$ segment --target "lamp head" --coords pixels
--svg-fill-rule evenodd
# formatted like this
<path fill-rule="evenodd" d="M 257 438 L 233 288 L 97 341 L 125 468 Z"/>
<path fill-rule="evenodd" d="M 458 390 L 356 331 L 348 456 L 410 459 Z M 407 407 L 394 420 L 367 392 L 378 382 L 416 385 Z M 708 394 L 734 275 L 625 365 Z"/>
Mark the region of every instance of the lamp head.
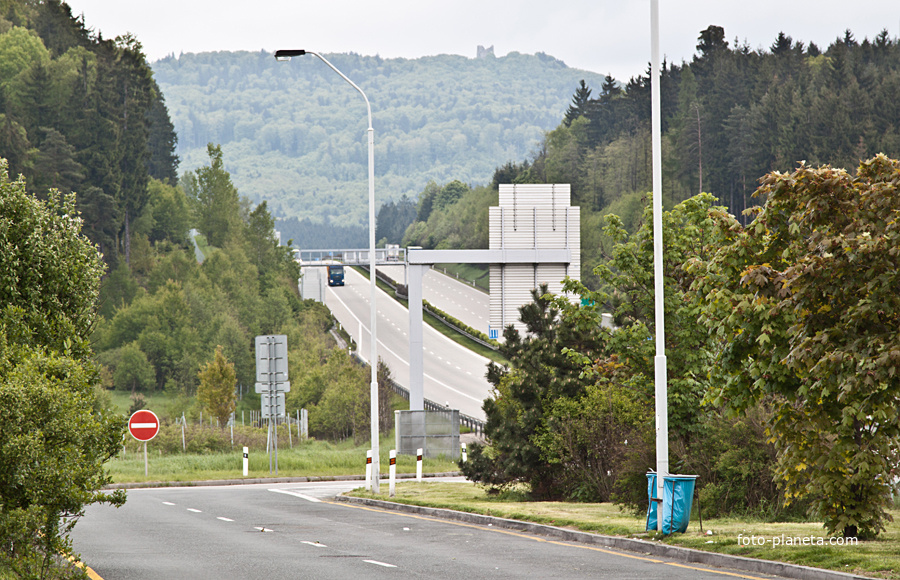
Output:
<path fill-rule="evenodd" d="M 289 61 L 292 57 L 297 56 L 302 56 L 306 54 L 306 50 L 292 49 L 285 50 L 277 50 L 274 55 L 277 61 Z"/>

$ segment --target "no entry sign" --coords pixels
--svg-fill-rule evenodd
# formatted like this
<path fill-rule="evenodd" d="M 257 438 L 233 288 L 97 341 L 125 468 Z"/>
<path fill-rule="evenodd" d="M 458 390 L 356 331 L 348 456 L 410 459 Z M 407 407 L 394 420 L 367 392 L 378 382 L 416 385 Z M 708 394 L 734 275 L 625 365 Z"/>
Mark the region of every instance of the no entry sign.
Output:
<path fill-rule="evenodd" d="M 156 415 L 152 411 L 146 410 L 138 410 L 130 417 L 128 425 L 129 431 L 133 437 L 139 441 L 145 442 L 154 438 L 159 433 L 159 421 Z"/>

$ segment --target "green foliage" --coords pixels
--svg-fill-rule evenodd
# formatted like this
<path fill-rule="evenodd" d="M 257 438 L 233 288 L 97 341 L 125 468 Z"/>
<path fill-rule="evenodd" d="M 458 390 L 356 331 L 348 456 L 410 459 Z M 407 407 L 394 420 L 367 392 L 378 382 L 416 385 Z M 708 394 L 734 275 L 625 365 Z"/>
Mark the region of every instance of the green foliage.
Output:
<path fill-rule="evenodd" d="M 549 429 L 547 418 L 556 399 L 580 397 L 588 383 L 581 376 L 581 366 L 562 353 L 569 348 L 592 353 L 600 347 L 600 339 L 597 333 L 582 332 L 558 318 L 558 312 L 549 296 L 545 296 L 546 287 L 533 291 L 534 301 L 520 308 L 521 317 L 529 333 L 524 337 L 511 325 L 504 330 L 505 341 L 499 350 L 510 362 L 510 369 L 490 363 L 487 376 L 493 387 L 492 397 L 485 400 L 483 407 L 486 415 L 485 433 L 490 443 L 489 449 L 474 444 L 468 463 L 461 463 L 460 467 L 466 477 L 493 486 L 507 486 L 517 482 L 529 483 L 533 497 L 546 499 L 565 496 L 570 490 L 564 486 L 567 467 L 560 462 L 548 463 L 540 444 L 540 438 Z"/>
<path fill-rule="evenodd" d="M 91 357 L 89 334 L 95 321 L 95 307 L 102 263 L 93 245 L 81 234 L 81 223 L 72 197 L 51 192 L 45 204 L 26 194 L 24 181 L 9 182 L 5 160 L 0 160 L 0 264 L 0 297 L 5 305 L 0 311 L 0 439 L 0 537 L 4 538 L 0 559 L 9 561 L 20 576 L 44 577 L 59 553 L 71 548 L 67 535 L 85 504 L 99 502 L 123 503 L 123 493 L 105 494 L 99 490 L 109 481 L 102 464 L 116 453 L 124 428 L 124 419 L 102 409 L 94 395 L 100 378 Z"/>
<path fill-rule="evenodd" d="M 174 155 L 175 136 L 161 94 L 143 54 L 139 41 L 128 35 L 109 41 L 92 32 L 82 19 L 73 18 L 69 6 L 59 2 L 17 2 L 8 3 L 0 28 L 0 87 L 4 95 L 0 107 L 0 148 L 9 161 L 12 172 L 26 176 L 31 191 L 43 194 L 52 187 L 66 193 L 78 190 L 77 207 L 84 220 L 83 231 L 102 250 L 105 261 L 114 266 L 121 255 L 130 262 L 133 221 L 147 203 L 146 188 L 150 176 L 173 182 L 177 159 Z"/>
<path fill-rule="evenodd" d="M 685 264 L 694 258 L 709 259 L 721 243 L 720 234 L 709 214 L 716 201 L 711 195 L 703 194 L 686 200 L 663 214 L 663 243 L 665 250 L 663 267 L 666 340 L 669 425 L 671 434 L 689 442 L 699 430 L 703 412 L 699 404 L 710 383 L 706 373 L 717 346 L 698 321 L 700 307 L 692 302 L 691 284 L 701 273 L 685 270 Z M 653 398 L 655 314 L 652 208 L 647 206 L 640 228 L 630 236 L 616 215 L 607 216 L 606 234 L 615 244 L 608 262 L 597 267 L 594 272 L 601 284 L 601 291 L 592 292 L 578 282 L 570 281 L 565 287 L 588 299 L 592 306 L 580 307 L 561 298 L 556 302 L 575 327 L 586 330 L 599 326 L 600 310 L 613 313 L 618 330 L 610 336 L 607 354 L 598 360 L 581 359 L 588 365 L 622 364 L 630 385 L 648 400 Z"/>
<path fill-rule="evenodd" d="M 498 191 L 485 187 L 469 188 L 457 180 L 440 187 L 433 182 L 429 183 L 419 196 L 417 219 L 409 225 L 403 238 L 402 245 L 406 246 L 415 245 L 428 249 L 480 249 L 487 248 L 489 243 L 488 220 L 488 207 L 498 202 Z"/>
<path fill-rule="evenodd" d="M 891 478 L 900 450 L 900 424 L 895 411 L 900 385 L 895 363 L 900 355 L 895 329 L 900 315 L 896 292 L 898 278 L 896 217 L 900 209 L 900 164 L 881 155 L 860 164 L 857 177 L 828 166 L 816 169 L 803 164 L 791 174 L 768 174 L 757 193 L 767 201 L 752 224 L 743 229 L 731 216 L 717 214 L 721 230 L 728 242 L 713 259 L 695 264 L 693 270 L 707 273 L 696 288 L 709 306 L 703 316 L 712 333 L 726 342 L 715 367 L 721 374 L 721 388 L 714 390 L 709 398 L 739 411 L 763 400 L 774 409 L 768 428 L 778 451 L 777 476 L 786 489 L 787 500 L 810 498 L 829 531 L 851 536 L 873 536 L 883 529 L 893 489 Z"/>
<path fill-rule="evenodd" d="M 146 356 L 137 343 L 132 342 L 109 354 L 115 356 L 115 360 L 110 366 L 114 367 L 113 380 L 116 388 L 131 391 L 134 395 L 136 391 L 152 388 L 155 381 L 154 371 Z"/>
<path fill-rule="evenodd" d="M 80 236 L 81 221 L 77 216 L 74 197 L 52 194 L 46 205 L 28 195 L 23 181 L 10 182 L 5 159 L 0 161 L 0 261 L 4 266 L 0 272 L 0 300 L 5 312 L 4 317 L 12 323 L 8 331 L 12 340 L 25 344 L 42 344 L 56 351 L 68 352 L 77 357 L 83 356 L 91 349 L 85 338 L 95 322 L 95 305 L 102 265 L 96 250 Z"/>
<path fill-rule="evenodd" d="M 382 205 L 378 212 L 376 219 L 376 239 L 380 243 L 400 244 L 407 228 L 416 218 L 416 203 L 404 195 L 396 204 L 392 201 Z"/>
<path fill-rule="evenodd" d="M 241 220 L 240 209 L 240 198 L 237 190 L 232 183 L 228 172 L 224 170 L 221 147 L 209 144 L 207 150 L 210 164 L 199 168 L 193 173 L 186 174 L 183 186 L 194 205 L 197 217 L 197 228 L 207 239 L 210 244 L 217 247 L 223 247 L 227 241 L 231 241 L 240 235 Z"/>
<path fill-rule="evenodd" d="M 224 354 L 221 346 L 217 346 L 215 352 L 214 359 L 203 366 L 198 374 L 199 382 L 197 393 L 198 400 L 204 409 L 218 420 L 219 424 L 224 426 L 236 408 L 236 375 L 233 363 L 228 362 Z"/>
<path fill-rule="evenodd" d="M 616 481 L 622 476 L 629 443 L 634 446 L 653 419 L 645 399 L 622 387 L 613 380 L 616 370 L 612 367 L 608 377 L 587 386 L 583 395 L 577 398 L 560 398 L 553 401 L 547 415 L 546 426 L 538 439 L 544 457 L 549 463 L 563 467 L 561 479 L 568 499 L 578 501 L 607 502 L 612 498 Z"/>

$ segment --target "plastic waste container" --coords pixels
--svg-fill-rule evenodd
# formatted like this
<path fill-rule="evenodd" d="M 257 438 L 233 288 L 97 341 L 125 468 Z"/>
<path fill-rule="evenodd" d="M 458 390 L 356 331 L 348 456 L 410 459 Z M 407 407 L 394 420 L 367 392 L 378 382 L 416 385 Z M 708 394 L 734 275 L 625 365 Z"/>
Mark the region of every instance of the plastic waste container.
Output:
<path fill-rule="evenodd" d="M 663 493 L 663 502 L 666 507 L 663 514 L 662 527 L 662 532 L 667 535 L 675 532 L 684 533 L 688 527 L 696 479 L 696 475 L 685 475 L 671 474 L 663 477 L 664 488 Z M 647 516 L 647 530 L 657 530 L 658 506 L 660 502 L 656 500 L 657 473 L 653 472 L 647 473 L 649 506 Z"/>

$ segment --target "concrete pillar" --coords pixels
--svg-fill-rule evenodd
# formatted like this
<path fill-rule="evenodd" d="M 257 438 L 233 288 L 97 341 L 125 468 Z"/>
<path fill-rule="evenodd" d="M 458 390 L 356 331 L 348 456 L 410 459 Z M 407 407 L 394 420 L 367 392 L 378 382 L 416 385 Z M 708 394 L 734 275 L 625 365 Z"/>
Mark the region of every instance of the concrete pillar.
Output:
<path fill-rule="evenodd" d="M 408 292 L 410 367 L 409 385 L 410 397 L 410 410 L 424 410 L 424 363 L 422 285 L 423 276 L 430 266 L 426 265 L 409 264 L 409 277 Z"/>

